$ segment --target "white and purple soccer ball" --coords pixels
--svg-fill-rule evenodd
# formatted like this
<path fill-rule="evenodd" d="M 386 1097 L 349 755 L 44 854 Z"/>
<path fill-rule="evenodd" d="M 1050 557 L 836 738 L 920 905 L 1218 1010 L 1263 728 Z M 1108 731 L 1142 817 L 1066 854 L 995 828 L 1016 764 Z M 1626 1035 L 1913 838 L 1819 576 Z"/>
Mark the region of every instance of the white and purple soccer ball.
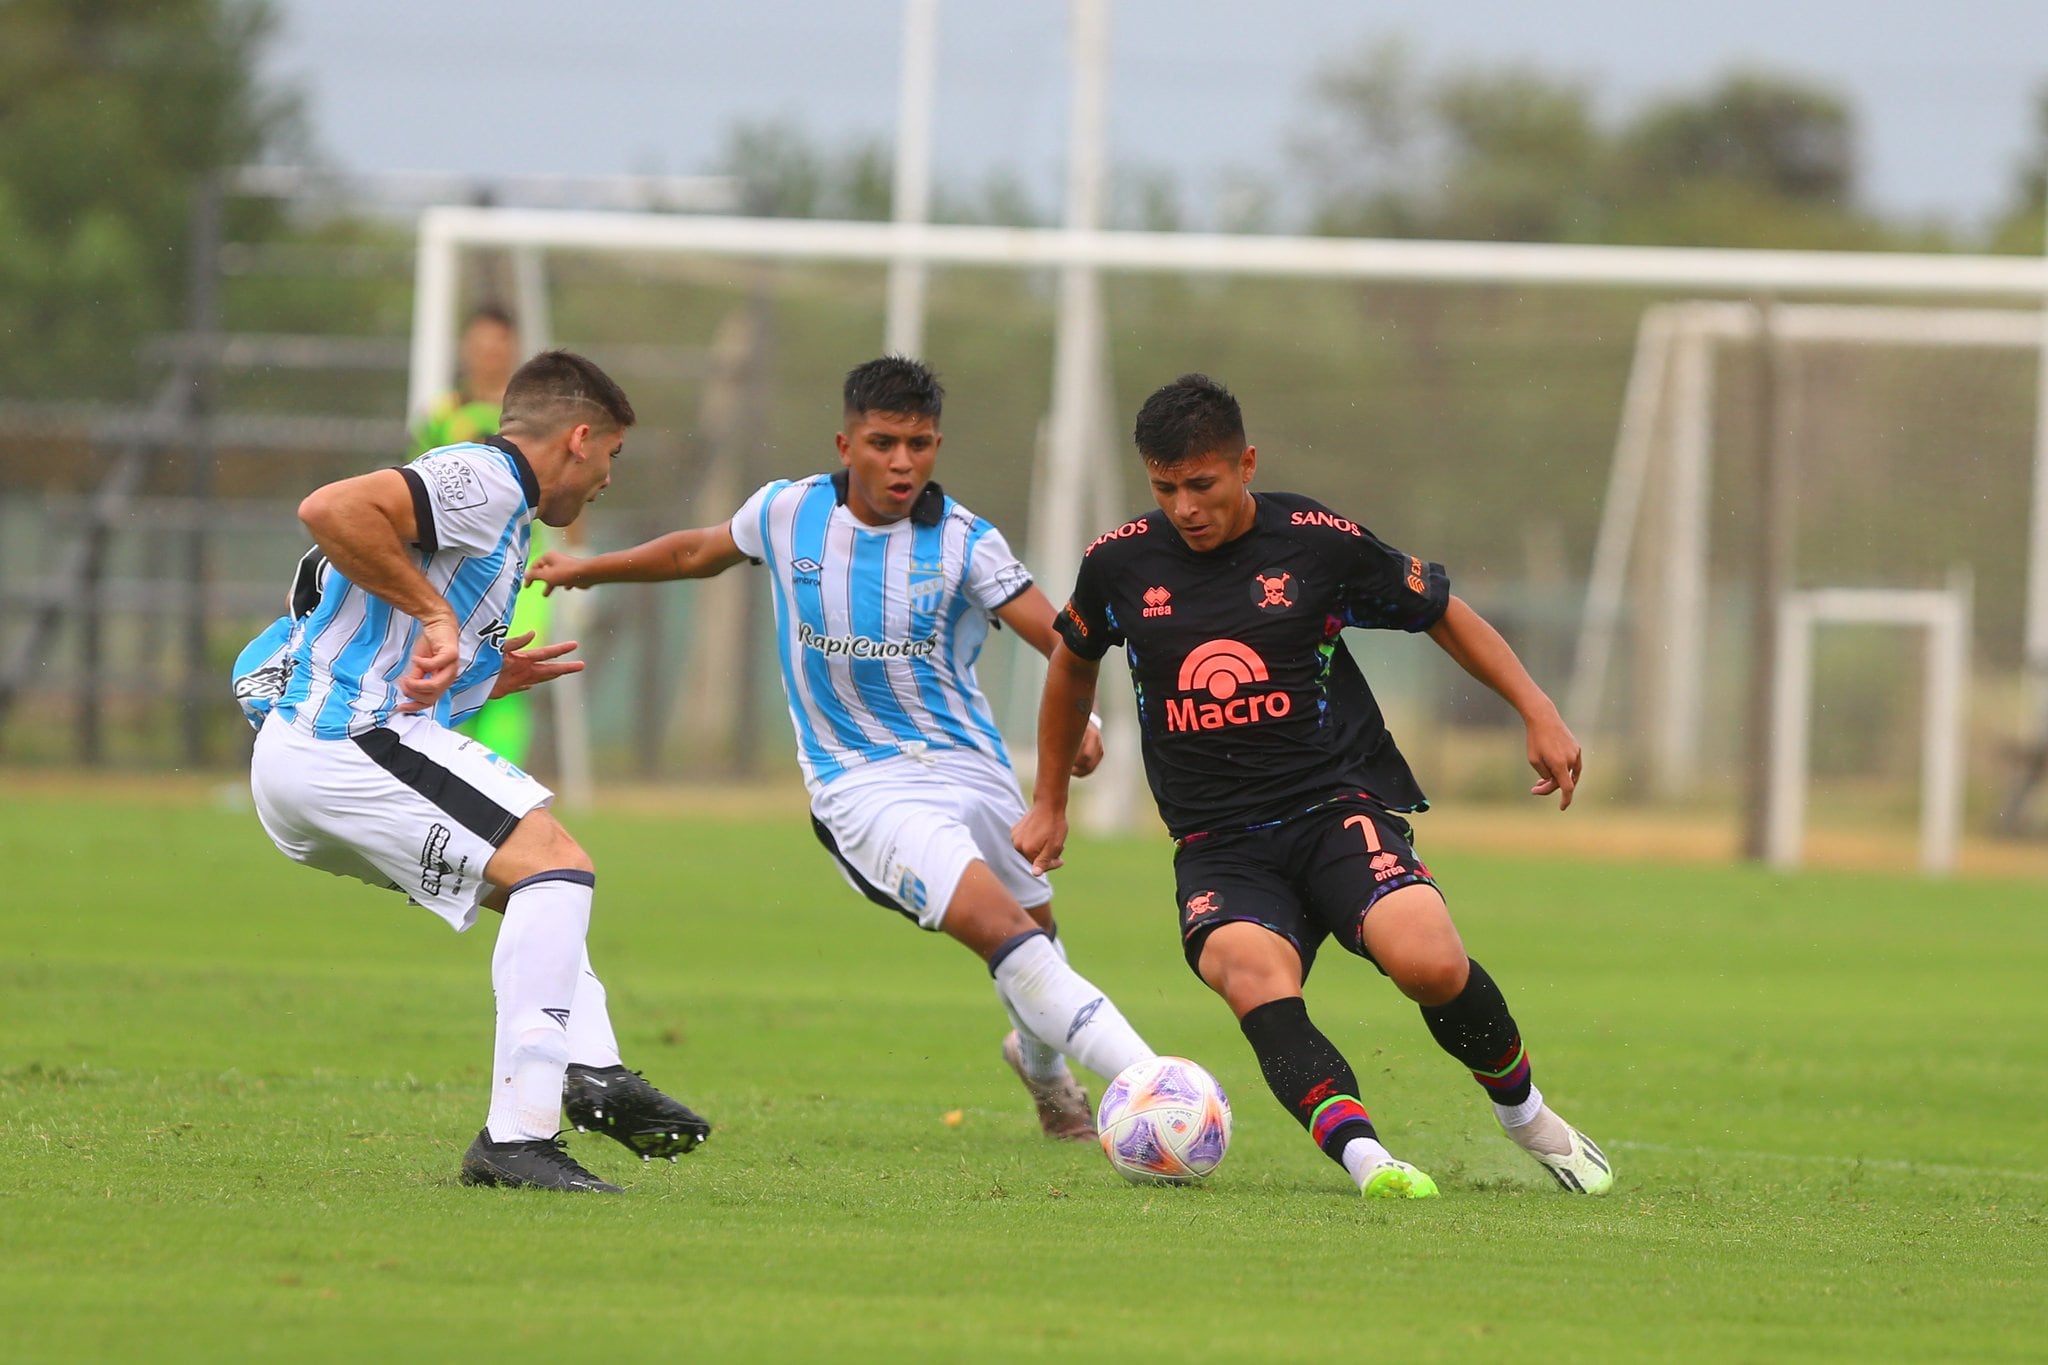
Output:
<path fill-rule="evenodd" d="M 1118 1173 L 1134 1183 L 1189 1184 L 1205 1178 L 1221 1163 L 1229 1145 L 1232 1123 L 1229 1102 L 1219 1083 L 1201 1066 L 1185 1057 L 1159 1056 L 1137 1062 L 1118 1075 L 1104 1091 L 1097 1113 L 1098 1138 L 1105 1154 Z"/>

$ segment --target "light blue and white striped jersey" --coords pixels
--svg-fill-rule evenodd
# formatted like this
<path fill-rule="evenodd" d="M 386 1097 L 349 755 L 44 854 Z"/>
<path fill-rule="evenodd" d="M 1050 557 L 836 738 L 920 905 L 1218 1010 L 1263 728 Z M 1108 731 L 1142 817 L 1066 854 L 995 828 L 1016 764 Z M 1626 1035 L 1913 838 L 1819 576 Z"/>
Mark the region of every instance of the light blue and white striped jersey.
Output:
<path fill-rule="evenodd" d="M 502 667 L 502 648 L 527 559 L 540 488 L 529 462 L 512 442 L 497 436 L 486 443 L 467 443 L 431 450 L 400 470 L 410 487 L 418 530 L 416 561 L 431 584 L 447 599 L 461 625 L 457 679 L 430 713 L 445 726 L 459 724 L 483 706 Z M 410 660 L 419 624 L 346 578 L 314 552 L 302 564 L 287 613 L 247 646 L 235 666 L 235 691 L 246 715 L 257 725 L 271 708 L 300 730 L 321 738 L 340 739 L 381 726 L 405 698 L 397 685 Z"/>
<path fill-rule="evenodd" d="M 845 473 L 771 482 L 752 495 L 731 520 L 737 547 L 770 570 L 782 673 L 806 786 L 814 792 L 852 769 L 902 755 L 951 748 L 976 750 L 1008 766 L 1008 756 L 974 671 L 994 611 L 1030 587 L 1032 578 L 996 528 L 929 484 L 906 519 L 881 528 L 865 525 L 845 507 Z"/>

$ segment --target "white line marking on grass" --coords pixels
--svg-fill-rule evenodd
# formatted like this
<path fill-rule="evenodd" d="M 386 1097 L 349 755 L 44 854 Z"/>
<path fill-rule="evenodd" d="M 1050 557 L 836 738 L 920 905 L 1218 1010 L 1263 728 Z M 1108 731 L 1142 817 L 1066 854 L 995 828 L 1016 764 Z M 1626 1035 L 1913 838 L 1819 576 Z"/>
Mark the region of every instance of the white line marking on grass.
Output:
<path fill-rule="evenodd" d="M 1738 1159 L 1841 1166 L 1860 1166 L 1889 1171 L 1972 1177 L 2048 1181 L 2048 1171 L 2000 1169 L 1904 1160 L 1824 1154 L 1816 1155 L 1681 1146 L 1622 1140 L 1603 1144 L 1616 1149 L 1720 1159 Z"/>

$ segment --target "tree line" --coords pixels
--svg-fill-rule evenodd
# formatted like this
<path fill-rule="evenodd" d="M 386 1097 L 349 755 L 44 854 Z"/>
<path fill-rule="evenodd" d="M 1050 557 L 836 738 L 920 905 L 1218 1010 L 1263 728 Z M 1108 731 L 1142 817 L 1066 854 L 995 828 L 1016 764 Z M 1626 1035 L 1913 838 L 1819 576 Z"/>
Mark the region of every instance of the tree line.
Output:
<path fill-rule="evenodd" d="M 1313 81 L 1279 183 L 1245 172 L 1195 207 L 1170 175 L 1137 166 L 1118 175 L 1117 225 L 1458 239 L 1856 249 L 2040 251 L 2048 176 L 2048 83 L 2035 98 L 2027 145 L 2002 208 L 1989 225 L 1897 221 L 1867 203 L 1858 177 L 1858 123 L 1851 103 L 1822 83 L 1790 73 L 1732 70 L 1699 89 L 1663 94 L 1617 116 L 1603 116 L 1593 83 L 1528 64 L 1424 63 L 1405 40 L 1378 39 L 1332 59 Z M 263 82 L 256 65 L 277 18 L 268 0 L 12 0 L 0 6 L 0 371 L 13 394 L 111 396 L 135 391 L 137 341 L 177 324 L 186 274 L 185 242 L 193 195 L 217 168 L 309 153 L 298 93 Z M 892 159 L 879 139 L 822 140 L 789 121 L 765 120 L 733 126 L 715 168 L 739 178 L 747 211 L 766 216 L 888 217 Z M 976 184 L 940 187 L 933 215 L 943 221 L 1033 224 L 1054 218 L 1014 172 L 998 169 Z M 283 216 L 240 202 L 230 234 L 243 240 L 294 231 Z"/>

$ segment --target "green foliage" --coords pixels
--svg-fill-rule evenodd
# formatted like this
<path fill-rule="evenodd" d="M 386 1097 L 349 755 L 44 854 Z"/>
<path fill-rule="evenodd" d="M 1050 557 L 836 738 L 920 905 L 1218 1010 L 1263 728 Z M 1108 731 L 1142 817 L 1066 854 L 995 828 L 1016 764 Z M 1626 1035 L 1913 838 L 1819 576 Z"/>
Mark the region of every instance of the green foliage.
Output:
<path fill-rule="evenodd" d="M 572 1135 L 572 1150 L 629 1192 L 610 1200 L 462 1189 L 452 1176 L 486 1096 L 491 926 L 459 937 L 396 897 L 286 864 L 247 811 L 16 793 L 0 802 L 0 851 L 11 870 L 0 986 L 9 1004 L 0 1061 L 0 1337 L 9 1361 L 590 1357 L 631 1339 L 689 1359 L 1006 1360 L 1050 1357 L 1326 1361 L 1334 1330 L 1367 1355 L 1420 1361 L 1485 1359 L 1539 1336 L 1545 1358 L 1596 1360 L 2030 1360 L 2048 1323 L 2048 1187 L 2029 1037 L 2048 951 L 2034 887 L 1976 880 L 1944 885 L 1940 933 L 1929 933 L 1923 885 L 1905 878 L 1509 858 L 1431 847 L 1468 937 L 1515 1001 L 1547 1093 L 1617 1158 L 1621 1188 L 1604 1202 L 1565 1198 L 1497 1134 L 1471 1083 L 1431 1045 L 1414 1011 L 1364 964 L 1328 951 L 1308 989 L 1319 1023 L 1351 1056 L 1387 1140 L 1444 1184 L 1434 1204 L 1367 1208 L 1268 1095 L 1233 1020 L 1181 965 L 1172 927 L 1168 852 L 1155 841 L 1079 844 L 1060 880 L 1061 924 L 1077 958 L 1157 1045 L 1203 1059 L 1234 1098 L 1238 1137 L 1218 1178 L 1190 1191 L 1125 1187 L 1093 1149 L 1046 1144 L 995 1048 L 1005 1023 L 967 955 L 865 903 L 840 885 L 800 814 L 760 820 L 569 813 L 603 871 L 591 939 L 628 1061 L 713 1116 L 713 1141 L 678 1165 L 642 1165 L 602 1138 Z"/>
<path fill-rule="evenodd" d="M 1314 88 L 1318 124 L 1295 149 L 1314 191 L 1310 220 L 1317 231 L 1367 235 L 1508 240 L 1852 247 L 1889 245 L 1885 226 L 1856 200 L 1853 117 L 1839 95 L 1794 78 L 1737 70 L 1699 94 L 1664 97 L 1617 126 L 1600 122 L 1589 84 L 1522 65 L 1468 65 L 1424 72 L 1407 44 L 1379 41 L 1325 69 Z"/>
<path fill-rule="evenodd" d="M 859 139 L 842 148 L 822 147 L 798 125 L 786 119 L 738 122 L 730 130 L 718 163 L 718 172 L 740 180 L 742 212 L 756 216 L 878 220 L 890 216 L 891 158 L 888 148 L 876 138 Z"/>
<path fill-rule="evenodd" d="M 183 297 L 189 217 L 195 186 L 214 169 L 248 162 L 294 132 L 294 104 L 257 87 L 252 68 L 273 21 L 266 0 L 14 0 L 0 7 L 0 366 L 10 390 L 46 395 L 115 395 L 132 391 L 136 344 L 145 333 L 177 324 Z"/>
<path fill-rule="evenodd" d="M 1992 250 L 2038 255 L 2043 249 L 2044 233 L 2048 233 L 2048 223 L 2044 223 L 2044 203 L 2048 203 L 2048 82 L 2044 82 L 2035 93 L 2028 144 L 2015 167 L 2009 202 L 1993 232 Z"/>

